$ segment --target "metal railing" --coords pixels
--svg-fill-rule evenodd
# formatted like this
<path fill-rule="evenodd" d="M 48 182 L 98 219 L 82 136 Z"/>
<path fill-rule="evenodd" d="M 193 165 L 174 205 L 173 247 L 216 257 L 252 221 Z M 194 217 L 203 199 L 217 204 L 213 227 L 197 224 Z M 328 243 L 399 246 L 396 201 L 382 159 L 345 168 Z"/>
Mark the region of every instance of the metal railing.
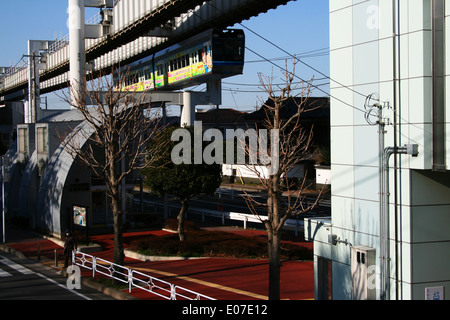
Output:
<path fill-rule="evenodd" d="M 243 228 L 247 230 L 248 223 L 262 224 L 268 217 L 264 215 L 257 216 L 251 213 L 246 213 L 218 210 L 211 210 L 190 206 L 188 211 L 186 213 L 186 217 L 191 214 L 201 215 L 202 222 L 205 222 L 205 217 L 209 216 L 220 219 L 223 226 L 226 220 L 235 221 L 239 221 L 243 223 Z M 311 216 L 316 216 L 318 212 L 310 212 L 307 216 L 287 219 L 283 227 L 286 230 L 294 231 L 295 235 L 297 236 L 304 226 L 303 218 Z M 144 205 L 156 208 L 159 207 L 164 209 L 164 204 L 157 201 L 144 200 Z M 168 216 L 172 216 L 172 210 L 180 211 L 181 205 L 171 204 L 167 204 Z M 139 206 L 140 202 L 140 199 L 133 198 L 132 200 L 135 206 Z"/>
<path fill-rule="evenodd" d="M 50 54 L 52 54 L 56 52 L 69 45 L 69 34 L 66 34 L 65 36 L 55 40 L 49 47 L 48 52 Z"/>
<path fill-rule="evenodd" d="M 65 36 L 55 40 L 51 43 L 47 51 L 48 54 L 52 54 L 56 52 L 69 45 L 69 34 L 66 34 Z M 17 73 L 26 68 L 28 68 L 28 61 L 22 57 L 16 65 L 9 67 L 4 75 L 4 77 L 12 76 Z M 85 24 L 100 24 L 102 17 L 100 12 L 94 15 L 86 20 Z M 116 0 L 115 5 L 118 1 Z"/>
<path fill-rule="evenodd" d="M 76 265 L 92 271 L 92 277 L 94 278 L 97 273 L 114 279 L 120 282 L 127 284 L 130 293 L 133 287 L 146 291 L 167 300 L 215 300 L 215 299 L 157 278 L 143 273 L 114 263 L 79 251 L 74 251 L 72 258 L 73 265 Z"/>

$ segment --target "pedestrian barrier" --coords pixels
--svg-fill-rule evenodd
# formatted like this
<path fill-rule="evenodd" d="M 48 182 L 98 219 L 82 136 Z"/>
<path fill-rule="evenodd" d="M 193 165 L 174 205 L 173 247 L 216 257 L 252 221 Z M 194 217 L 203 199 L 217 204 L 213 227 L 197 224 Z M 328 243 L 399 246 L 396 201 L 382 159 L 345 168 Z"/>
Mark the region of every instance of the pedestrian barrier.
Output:
<path fill-rule="evenodd" d="M 154 277 L 143 273 L 85 253 L 77 251 L 74 251 L 72 258 L 72 264 L 92 271 L 92 277 L 94 278 L 97 273 L 114 279 L 120 282 L 127 284 L 130 293 L 133 287 L 149 292 L 167 300 L 216 300 L 207 296 Z"/>

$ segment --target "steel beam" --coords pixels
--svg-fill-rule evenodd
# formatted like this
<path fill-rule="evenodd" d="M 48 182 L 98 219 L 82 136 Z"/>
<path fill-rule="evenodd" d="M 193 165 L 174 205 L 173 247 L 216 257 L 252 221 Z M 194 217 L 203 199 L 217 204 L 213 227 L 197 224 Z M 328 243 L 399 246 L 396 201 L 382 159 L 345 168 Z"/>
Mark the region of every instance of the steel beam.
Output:
<path fill-rule="evenodd" d="M 114 0 L 84 0 L 84 5 L 85 7 L 104 8 L 113 8 L 114 6 Z"/>

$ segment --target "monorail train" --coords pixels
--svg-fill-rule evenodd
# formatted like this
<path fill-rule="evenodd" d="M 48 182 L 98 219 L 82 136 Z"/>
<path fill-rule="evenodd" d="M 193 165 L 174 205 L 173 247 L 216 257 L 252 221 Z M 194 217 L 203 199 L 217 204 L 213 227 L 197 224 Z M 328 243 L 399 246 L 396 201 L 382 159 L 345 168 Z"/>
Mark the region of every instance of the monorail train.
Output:
<path fill-rule="evenodd" d="M 176 90 L 206 82 L 211 75 L 218 75 L 222 78 L 242 74 L 244 65 L 245 37 L 243 30 L 235 29 L 218 30 L 212 29 L 184 41 L 172 48 L 123 68 L 123 72 L 127 72 L 119 84 L 116 74 L 116 90 L 123 91 Z"/>

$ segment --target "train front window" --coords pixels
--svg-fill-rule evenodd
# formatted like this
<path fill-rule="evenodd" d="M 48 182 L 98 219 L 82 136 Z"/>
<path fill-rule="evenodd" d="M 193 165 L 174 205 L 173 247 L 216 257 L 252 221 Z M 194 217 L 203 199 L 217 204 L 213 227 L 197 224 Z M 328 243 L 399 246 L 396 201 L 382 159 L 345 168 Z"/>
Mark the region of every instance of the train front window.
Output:
<path fill-rule="evenodd" d="M 214 39 L 213 46 L 213 59 L 216 61 L 237 61 L 235 62 L 243 61 L 244 55 L 244 47 L 242 41 L 237 39 Z"/>

